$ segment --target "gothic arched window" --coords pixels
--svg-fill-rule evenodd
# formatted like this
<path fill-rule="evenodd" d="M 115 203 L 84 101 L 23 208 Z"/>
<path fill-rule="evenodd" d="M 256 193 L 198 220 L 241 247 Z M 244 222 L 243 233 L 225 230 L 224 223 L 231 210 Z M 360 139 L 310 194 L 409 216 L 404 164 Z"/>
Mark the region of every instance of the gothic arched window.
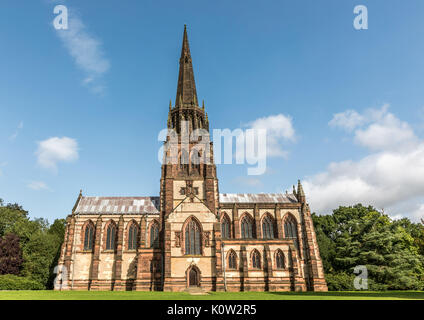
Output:
<path fill-rule="evenodd" d="M 285 237 L 288 238 L 297 238 L 297 232 L 296 223 L 290 219 L 287 220 L 284 225 Z"/>
<path fill-rule="evenodd" d="M 221 221 L 221 237 L 224 239 L 229 239 L 230 237 L 230 222 L 227 216 L 225 214 Z"/>
<path fill-rule="evenodd" d="M 115 248 L 116 232 L 116 228 L 115 224 L 112 223 L 111 222 L 107 228 L 106 246 L 106 250 L 114 250 Z"/>
<path fill-rule="evenodd" d="M 276 257 L 276 268 L 279 269 L 284 269 L 285 267 L 284 255 L 282 251 L 280 250 L 278 250 L 275 257 Z"/>
<path fill-rule="evenodd" d="M 241 237 L 246 239 L 251 238 L 253 238 L 253 223 L 252 219 L 249 216 L 245 216 L 242 220 L 240 226 L 241 224 Z"/>
<path fill-rule="evenodd" d="M 189 156 L 187 150 L 183 149 L 181 152 L 180 159 L 178 160 L 180 160 L 179 164 L 180 170 L 183 174 L 188 174 L 189 172 L 189 160 L 190 162 Z"/>
<path fill-rule="evenodd" d="M 137 248 L 137 244 L 138 228 L 136 224 L 135 223 L 131 223 L 131 224 L 128 231 L 128 250 L 134 250 Z"/>
<path fill-rule="evenodd" d="M 192 173 L 197 174 L 201 173 L 200 172 L 200 168 L 201 154 L 197 149 L 192 150 L 192 151 L 190 160 L 191 164 Z"/>
<path fill-rule="evenodd" d="M 150 247 L 154 248 L 158 248 L 159 246 L 159 227 L 157 223 L 155 222 L 151 224 L 150 231 Z"/>
<path fill-rule="evenodd" d="M 191 219 L 187 224 L 185 228 L 185 254 L 188 255 L 200 255 L 201 253 L 201 236 L 200 227 L 197 222 L 193 219 Z"/>
<path fill-rule="evenodd" d="M 255 250 L 252 254 L 252 268 L 258 269 L 262 268 L 261 267 L 260 255 L 259 252 Z"/>
<path fill-rule="evenodd" d="M 267 215 L 263 220 L 262 225 L 262 235 L 264 239 L 272 239 L 274 238 L 274 234 L 273 221 L 271 217 Z"/>
<path fill-rule="evenodd" d="M 290 216 L 285 220 L 284 225 L 284 232 L 285 238 L 289 239 L 293 239 L 295 245 L 297 249 L 298 246 L 298 241 L 297 224 L 296 220 L 291 216 Z"/>
<path fill-rule="evenodd" d="M 231 269 L 236 269 L 237 267 L 237 256 L 236 254 L 232 249 L 228 256 L 228 268 Z"/>
<path fill-rule="evenodd" d="M 92 250 L 93 248 L 94 229 L 94 226 L 90 223 L 85 227 L 84 238 L 84 250 Z"/>

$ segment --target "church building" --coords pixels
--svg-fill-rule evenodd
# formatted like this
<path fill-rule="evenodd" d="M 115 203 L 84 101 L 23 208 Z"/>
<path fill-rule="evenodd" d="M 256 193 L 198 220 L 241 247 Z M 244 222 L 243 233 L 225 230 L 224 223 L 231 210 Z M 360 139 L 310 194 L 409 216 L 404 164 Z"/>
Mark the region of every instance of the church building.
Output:
<path fill-rule="evenodd" d="M 159 196 L 115 197 L 91 197 L 80 194 L 71 213 L 67 218 L 66 232 L 59 262 L 62 267 L 62 289 L 73 290 L 132 290 L 155 291 L 184 291 L 191 288 L 207 291 L 327 291 L 326 283 L 310 210 L 300 180 L 293 193 L 269 194 L 234 194 L 220 193 L 216 167 L 214 163 L 212 142 L 207 143 L 206 149 L 199 151 L 191 140 L 185 147 L 181 138 L 185 129 L 189 134 L 197 130 L 209 133 L 209 121 L 204 105 L 199 106 L 186 27 L 184 31 L 175 104 L 169 106 L 167 128 L 175 133 L 175 138 L 171 144 L 176 151 L 175 161 L 162 162 Z M 209 161 L 191 161 L 193 155 L 200 157 L 207 152 L 210 156 Z M 164 158 L 168 159 L 169 150 L 164 148 Z"/>

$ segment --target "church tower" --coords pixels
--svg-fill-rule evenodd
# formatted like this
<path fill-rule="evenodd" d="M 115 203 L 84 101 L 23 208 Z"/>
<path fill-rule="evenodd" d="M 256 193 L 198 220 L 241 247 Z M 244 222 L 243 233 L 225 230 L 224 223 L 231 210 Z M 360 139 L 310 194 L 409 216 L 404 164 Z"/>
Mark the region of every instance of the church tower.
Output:
<path fill-rule="evenodd" d="M 216 289 L 217 277 L 220 277 L 220 230 L 218 216 L 219 195 L 216 168 L 213 159 L 213 148 L 209 134 L 209 122 L 204 103 L 200 106 L 198 101 L 191 56 L 188 39 L 186 25 L 184 30 L 181 54 L 179 62 L 179 72 L 175 105 L 170 101 L 167 125 L 168 131 L 167 139 L 164 143 L 164 156 L 161 170 L 160 201 L 161 242 L 163 255 L 163 290 L 168 291 L 178 291 L 190 285 L 201 285 L 205 288 Z"/>

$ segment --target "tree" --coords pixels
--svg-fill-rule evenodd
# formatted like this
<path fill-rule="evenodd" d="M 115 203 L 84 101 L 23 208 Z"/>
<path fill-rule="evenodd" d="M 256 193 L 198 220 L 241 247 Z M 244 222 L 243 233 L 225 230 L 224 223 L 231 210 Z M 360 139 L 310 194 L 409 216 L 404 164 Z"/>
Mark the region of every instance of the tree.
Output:
<path fill-rule="evenodd" d="M 340 207 L 333 211 L 333 215 L 321 216 L 313 215 L 314 223 L 316 227 L 317 238 L 329 286 L 336 288 L 353 289 L 346 286 L 348 277 L 352 276 L 354 267 L 358 265 L 365 265 L 368 270 L 370 289 L 424 289 L 424 258 L 422 254 L 424 235 L 422 225 L 414 224 L 407 219 L 393 221 L 385 214 L 377 211 L 372 207 L 365 207 L 359 204 L 351 207 Z"/>
<path fill-rule="evenodd" d="M 0 237 L 3 237 L 7 233 L 14 232 L 12 230 L 17 223 L 23 223 L 26 221 L 28 221 L 27 212 L 21 208 L 18 204 L 10 204 L 4 205 L 4 201 L 0 199 Z"/>
<path fill-rule="evenodd" d="M 13 272 L 29 279 L 37 281 L 42 287 L 48 287 L 52 283 L 54 266 L 55 267 L 59 258 L 61 245 L 64 239 L 65 227 L 65 219 L 57 219 L 51 226 L 46 219 L 40 218 L 31 220 L 28 216 L 28 212 L 17 204 L 4 204 L 3 199 L 0 202 L 0 238 L 6 234 L 12 234 L 16 237 L 14 241 L 8 238 L 7 246 L 4 243 L 4 251 L 9 260 L 1 260 L 1 252 L 0 255 L 0 264 L 6 265 L 14 269 L 7 269 L 7 273 Z M 18 248 L 20 253 L 20 259 L 12 257 L 17 256 Z"/>
<path fill-rule="evenodd" d="M 13 234 L 8 234 L 0 239 L 0 274 L 11 274 L 18 275 L 20 271 L 23 261 L 21 247 L 20 249 L 19 237 Z"/>

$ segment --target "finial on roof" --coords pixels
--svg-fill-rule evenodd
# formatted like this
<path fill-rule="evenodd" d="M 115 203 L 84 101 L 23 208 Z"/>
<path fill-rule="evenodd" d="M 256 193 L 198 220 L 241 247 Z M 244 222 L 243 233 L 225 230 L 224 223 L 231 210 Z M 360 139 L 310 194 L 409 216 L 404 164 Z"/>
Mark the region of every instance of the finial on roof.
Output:
<path fill-rule="evenodd" d="M 205 108 L 204 99 L 203 101 L 202 99 L 202 105 L 203 111 Z"/>
<path fill-rule="evenodd" d="M 296 189 L 294 184 L 293 187 L 293 193 L 296 197 Z"/>
<path fill-rule="evenodd" d="M 82 196 L 82 189 L 80 189 L 80 193 L 79 196 Z"/>
<path fill-rule="evenodd" d="M 169 107 L 170 112 L 172 108 L 172 101 L 170 98 Z"/>

